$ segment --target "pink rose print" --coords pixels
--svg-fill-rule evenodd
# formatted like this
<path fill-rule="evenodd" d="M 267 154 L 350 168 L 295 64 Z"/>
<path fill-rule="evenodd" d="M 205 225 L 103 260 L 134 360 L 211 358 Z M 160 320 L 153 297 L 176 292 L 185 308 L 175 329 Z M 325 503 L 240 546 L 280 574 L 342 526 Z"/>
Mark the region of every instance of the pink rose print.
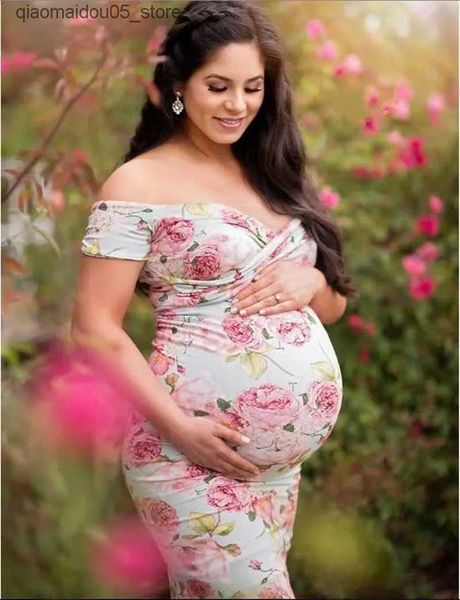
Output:
<path fill-rule="evenodd" d="M 171 395 L 180 407 L 184 410 L 190 411 L 199 410 L 203 410 L 203 405 L 207 403 L 214 404 L 219 396 L 219 392 L 215 386 L 213 380 L 204 374 L 202 376 L 187 380 L 178 387 Z"/>
<path fill-rule="evenodd" d="M 251 502 L 251 506 L 253 511 L 255 511 L 258 516 L 261 517 L 264 522 L 269 526 L 274 520 L 274 492 L 266 492 L 261 495 L 254 497 Z"/>
<path fill-rule="evenodd" d="M 268 321 L 270 329 L 275 333 L 278 338 L 287 343 L 297 346 L 302 346 L 309 342 L 311 338 L 311 328 L 308 322 L 303 320 L 300 314 L 298 317 L 295 313 L 291 312 L 287 315 L 280 315 L 268 316 Z"/>
<path fill-rule="evenodd" d="M 277 585 L 270 585 L 263 588 L 263 589 L 257 597 L 257 598 L 262 599 L 285 599 L 294 598 L 290 590 L 283 586 Z"/>
<path fill-rule="evenodd" d="M 150 356 L 149 363 L 153 371 L 157 375 L 164 375 L 169 369 L 171 365 L 175 362 L 174 360 L 157 349 L 155 349 Z"/>
<path fill-rule="evenodd" d="M 247 486 L 225 477 L 216 477 L 209 486 L 207 494 L 207 500 L 209 504 L 223 510 L 234 511 L 242 511 L 248 508 L 251 498 Z"/>
<path fill-rule="evenodd" d="M 190 598 L 204 598 L 202 599 L 216 597 L 216 593 L 212 586 L 208 583 L 200 580 L 195 579 L 191 579 L 186 582 L 185 589 L 185 596 L 183 597 Z"/>
<path fill-rule="evenodd" d="M 260 570 L 261 568 L 261 562 L 257 560 L 253 559 L 249 561 L 249 567 L 255 570 Z"/>
<path fill-rule="evenodd" d="M 253 331 L 249 326 L 248 322 L 244 321 L 241 317 L 228 315 L 223 321 L 223 328 L 230 339 L 243 347 L 251 343 L 253 338 Z"/>
<path fill-rule="evenodd" d="M 161 455 L 161 441 L 158 435 L 150 431 L 146 431 L 141 427 L 138 433 L 131 436 L 127 449 L 127 462 L 134 467 L 139 468 L 154 461 Z"/>
<path fill-rule="evenodd" d="M 309 402 L 312 402 L 315 407 L 323 418 L 329 419 L 333 417 L 337 414 L 341 397 L 341 394 L 336 384 L 332 382 L 317 381 L 310 385 L 308 392 Z"/>
<path fill-rule="evenodd" d="M 248 218 L 244 215 L 242 213 L 231 210 L 224 209 L 222 212 L 224 222 L 229 224 L 234 225 L 248 229 L 248 223 L 247 225 Z"/>
<path fill-rule="evenodd" d="M 147 524 L 153 527 L 155 532 L 156 533 L 169 536 L 174 535 L 179 523 L 179 519 L 175 508 L 164 501 L 159 499 L 141 498 L 135 498 L 134 500 L 137 505 Z"/>
<path fill-rule="evenodd" d="M 195 231 L 195 227 L 193 221 L 174 217 L 166 217 L 159 220 L 152 242 L 152 251 L 158 254 L 167 256 L 174 255 L 184 251 L 192 242 Z"/>
<path fill-rule="evenodd" d="M 182 573 L 186 572 L 199 574 L 206 573 L 207 577 L 212 580 L 222 578 L 227 578 L 229 573 L 228 562 L 227 556 L 224 550 L 213 540 L 209 538 L 197 538 L 192 540 L 187 539 L 182 541 L 178 540 L 178 545 L 174 545 L 167 549 L 168 559 L 172 564 L 174 569 L 178 569 Z"/>
<path fill-rule="evenodd" d="M 276 428 L 284 425 L 298 418 L 301 407 L 300 401 L 288 391 L 272 384 L 264 384 L 259 387 L 254 387 L 247 389 L 237 396 L 235 400 L 235 409 L 243 418 L 247 422 L 249 426 L 253 425 L 262 430 L 268 431 L 272 431 Z"/>
<path fill-rule="evenodd" d="M 211 243 L 209 242 L 199 245 L 196 251 L 187 253 L 184 258 L 184 268 L 185 278 L 192 279 L 204 280 L 214 278 L 221 270 L 221 261 L 224 250 L 221 243 Z"/>

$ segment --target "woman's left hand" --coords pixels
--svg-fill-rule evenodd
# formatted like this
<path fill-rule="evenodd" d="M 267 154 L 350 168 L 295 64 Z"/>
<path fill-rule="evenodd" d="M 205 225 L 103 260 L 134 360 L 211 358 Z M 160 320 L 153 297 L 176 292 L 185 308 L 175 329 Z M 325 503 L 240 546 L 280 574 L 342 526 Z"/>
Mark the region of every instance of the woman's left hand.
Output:
<path fill-rule="evenodd" d="M 320 270 L 314 267 L 300 265 L 291 260 L 279 260 L 262 269 L 256 274 L 257 278 L 243 288 L 233 297 L 232 314 L 240 313 L 243 317 L 258 312 L 265 315 L 280 313 L 291 310 L 303 308 L 309 305 L 316 293 L 324 289 L 327 285 L 326 278 Z M 275 294 L 279 295 L 279 302 L 275 299 Z"/>

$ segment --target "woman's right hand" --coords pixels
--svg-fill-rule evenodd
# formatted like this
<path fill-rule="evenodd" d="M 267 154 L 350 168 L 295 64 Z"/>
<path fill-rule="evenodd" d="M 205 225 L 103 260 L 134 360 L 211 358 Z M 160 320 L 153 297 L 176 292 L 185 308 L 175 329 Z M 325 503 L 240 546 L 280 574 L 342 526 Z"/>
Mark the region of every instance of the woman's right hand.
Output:
<path fill-rule="evenodd" d="M 184 418 L 175 430 L 173 435 L 169 436 L 171 440 L 184 454 L 191 462 L 235 478 L 246 478 L 251 475 L 261 474 L 259 470 L 255 465 L 241 457 L 238 453 L 229 447 L 226 442 L 236 445 L 246 443 L 242 434 L 208 417 L 202 416 L 192 417 L 184 415 Z"/>

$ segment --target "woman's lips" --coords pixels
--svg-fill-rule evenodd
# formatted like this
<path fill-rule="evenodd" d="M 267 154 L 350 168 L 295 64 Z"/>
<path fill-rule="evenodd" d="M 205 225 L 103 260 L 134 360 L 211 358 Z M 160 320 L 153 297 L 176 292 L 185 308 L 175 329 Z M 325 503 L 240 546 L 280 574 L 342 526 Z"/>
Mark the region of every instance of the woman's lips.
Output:
<path fill-rule="evenodd" d="M 228 130 L 229 129 L 237 129 L 242 123 L 244 119 L 245 118 L 235 119 L 224 119 L 216 117 L 216 119 L 222 127 Z"/>

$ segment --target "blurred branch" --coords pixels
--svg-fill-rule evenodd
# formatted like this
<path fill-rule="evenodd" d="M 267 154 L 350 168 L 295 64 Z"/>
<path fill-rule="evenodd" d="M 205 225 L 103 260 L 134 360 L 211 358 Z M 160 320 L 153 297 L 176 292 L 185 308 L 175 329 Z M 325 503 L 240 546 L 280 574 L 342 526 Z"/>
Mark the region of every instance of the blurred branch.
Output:
<path fill-rule="evenodd" d="M 92 76 L 82 88 L 67 102 L 53 127 L 51 129 L 43 141 L 40 147 L 36 152 L 34 157 L 29 162 L 21 172 L 14 183 L 5 193 L 2 198 L 2 204 L 4 203 L 43 155 L 46 149 L 64 120 L 75 104 L 91 86 L 96 79 L 108 56 L 107 50 L 104 50 L 101 58 Z"/>

